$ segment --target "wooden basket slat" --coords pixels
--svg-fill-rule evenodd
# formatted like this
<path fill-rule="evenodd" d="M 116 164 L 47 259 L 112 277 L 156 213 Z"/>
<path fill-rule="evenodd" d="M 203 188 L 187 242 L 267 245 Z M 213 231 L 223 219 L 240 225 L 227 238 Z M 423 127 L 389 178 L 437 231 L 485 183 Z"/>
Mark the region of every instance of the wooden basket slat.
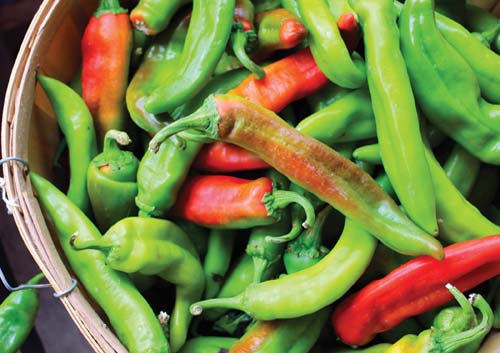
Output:
<path fill-rule="evenodd" d="M 35 80 L 35 74 L 37 67 L 41 72 L 65 82 L 70 82 L 80 63 L 80 38 L 88 19 L 96 7 L 97 0 L 81 1 L 46 0 L 37 13 L 29 29 L 14 67 L 6 95 L 2 126 L 2 155 L 22 157 L 29 160 L 32 169 L 51 179 L 53 178 L 53 169 L 51 165 L 60 137 L 52 108 L 47 98 Z M 34 259 L 56 291 L 62 291 L 70 285 L 72 276 L 60 254 L 58 243 L 53 241 L 49 227 L 44 221 L 42 212 L 32 190 L 30 183 L 26 180 L 24 170 L 17 163 L 7 163 L 2 167 L 6 181 L 8 198 L 19 200 L 20 207 L 14 210 L 13 215 L 23 240 Z M 101 353 L 116 352 L 123 353 L 127 351 L 100 316 L 93 303 L 82 289 L 78 288 L 69 295 L 61 299 L 70 316 L 94 350 Z M 475 0 L 471 2 L 488 9 L 500 17 L 500 0 Z M 492 337 L 498 341 L 499 333 Z"/>

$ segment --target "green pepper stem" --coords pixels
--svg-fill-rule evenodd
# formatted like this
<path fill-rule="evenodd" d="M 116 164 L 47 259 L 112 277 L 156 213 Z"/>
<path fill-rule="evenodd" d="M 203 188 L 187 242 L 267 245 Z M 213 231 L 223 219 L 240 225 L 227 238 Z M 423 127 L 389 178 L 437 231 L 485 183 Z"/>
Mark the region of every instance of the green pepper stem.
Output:
<path fill-rule="evenodd" d="M 165 126 L 152 138 L 149 144 L 149 148 L 151 152 L 155 153 L 159 150 L 159 146 L 167 139 L 174 135 L 186 130 L 191 129 L 204 133 L 208 140 L 217 138 L 218 134 L 218 124 L 220 120 L 220 117 L 217 111 L 217 105 L 214 97 L 210 94 L 206 99 L 200 108 L 190 115 Z M 199 135 L 199 139 L 201 139 L 203 135 Z M 188 138 L 190 136 L 184 136 Z"/>
<path fill-rule="evenodd" d="M 114 245 L 111 239 L 106 237 L 102 237 L 98 239 L 92 240 L 80 240 L 77 233 L 76 233 L 71 236 L 70 241 L 70 245 L 76 250 L 86 250 L 90 249 L 97 250 L 107 253 Z"/>
<path fill-rule="evenodd" d="M 192 315 L 197 316 L 201 315 L 205 309 L 220 308 L 242 310 L 243 304 L 243 294 L 241 294 L 236 296 L 228 298 L 216 298 L 200 301 L 195 303 L 190 306 L 190 311 Z"/>
<path fill-rule="evenodd" d="M 450 290 L 464 310 L 469 306 L 473 311 L 472 306 L 473 306 L 479 309 L 483 318 L 480 323 L 472 329 L 458 333 L 458 334 L 442 337 L 440 340 L 441 352 L 446 353 L 454 352 L 458 349 L 473 342 L 478 341 L 485 337 L 492 327 L 493 321 L 493 312 L 487 301 L 479 294 L 475 294 L 471 295 L 467 304 L 463 303 L 463 300 L 459 300 L 460 295 L 463 296 L 462 292 L 457 297 L 456 292 L 460 292 L 455 288 L 456 291 L 452 290 L 453 286 L 446 286 Z"/>
<path fill-rule="evenodd" d="M 116 14 L 127 13 L 127 10 L 121 7 L 119 1 L 120 0 L 100 0 L 99 5 L 95 13 L 94 12 L 94 17 L 98 18 L 102 15 L 107 14 Z"/>
<path fill-rule="evenodd" d="M 254 31 L 247 31 L 245 32 L 242 27 L 240 28 L 236 28 L 232 35 L 232 48 L 235 55 L 244 67 L 254 74 L 255 78 L 260 80 L 265 77 L 265 72 L 263 68 L 258 65 L 252 60 L 249 57 L 246 51 L 246 47 L 248 42 L 249 37 L 256 36 Z"/>
<path fill-rule="evenodd" d="M 262 280 L 264 273 L 270 264 L 269 265 L 269 261 L 263 258 L 255 256 L 253 256 L 254 271 L 253 282 L 254 283 L 258 283 L 262 282 Z"/>
<path fill-rule="evenodd" d="M 319 212 L 316 218 L 315 222 L 312 227 L 304 232 L 304 236 L 301 238 L 302 242 L 306 248 L 318 248 L 321 244 L 321 238 L 323 227 L 327 219 L 331 209 L 331 206 L 327 206 Z"/>
<path fill-rule="evenodd" d="M 292 203 L 297 203 L 304 209 L 306 220 L 302 223 L 302 227 L 308 229 L 315 221 L 315 212 L 314 208 L 309 200 L 305 197 L 295 192 L 286 190 L 276 190 L 271 193 L 266 193 L 263 198 L 262 201 L 265 205 L 269 215 L 271 216 L 275 213 L 277 209 L 281 209 L 287 206 Z"/>
<path fill-rule="evenodd" d="M 107 156 L 118 155 L 122 152 L 118 145 L 125 146 L 131 143 L 132 141 L 126 132 L 112 129 L 107 131 L 105 135 L 103 147 L 103 153 L 107 155 Z"/>

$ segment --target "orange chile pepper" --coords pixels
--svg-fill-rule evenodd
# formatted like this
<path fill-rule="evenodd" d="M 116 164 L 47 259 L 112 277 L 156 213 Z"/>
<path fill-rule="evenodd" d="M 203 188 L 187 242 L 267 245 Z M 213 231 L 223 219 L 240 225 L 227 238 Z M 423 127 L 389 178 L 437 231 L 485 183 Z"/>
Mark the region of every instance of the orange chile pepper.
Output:
<path fill-rule="evenodd" d="M 444 248 L 445 255 L 444 259 L 439 261 L 429 256 L 419 256 L 400 266 L 381 279 L 373 281 L 359 291 L 354 293 L 338 304 L 333 314 L 332 319 L 334 329 L 344 343 L 352 345 L 364 345 L 371 341 L 376 334 L 391 329 L 407 318 L 417 315 L 450 302 L 454 298 L 445 285 L 450 283 L 462 292 L 472 289 L 481 283 L 500 274 L 500 234 L 456 243 Z"/>
<path fill-rule="evenodd" d="M 345 43 L 348 50 L 352 52 L 358 45 L 360 38 L 360 29 L 359 24 L 354 14 L 350 12 L 346 12 L 339 16 L 337 22 L 338 28 L 339 26 L 340 33 Z"/>
<path fill-rule="evenodd" d="M 133 44 L 133 35 L 127 11 L 119 6 L 119 0 L 100 0 L 98 8 L 87 24 L 81 41 L 82 59 L 82 96 L 93 116 L 99 141 L 103 141 L 106 131 L 111 129 L 124 130 L 127 119 L 125 101 L 125 96 L 128 80 L 131 51 Z"/>
<path fill-rule="evenodd" d="M 281 217 L 281 209 L 293 202 L 297 202 L 303 206 L 306 214 L 305 226 L 312 224 L 315 218 L 314 209 L 306 198 L 294 192 L 285 190 L 274 190 L 273 180 L 267 177 L 263 177 L 253 180 L 223 175 L 198 175 L 186 180 L 170 213 L 172 215 L 209 228 L 229 229 L 242 229 L 256 226 L 276 223 Z"/>

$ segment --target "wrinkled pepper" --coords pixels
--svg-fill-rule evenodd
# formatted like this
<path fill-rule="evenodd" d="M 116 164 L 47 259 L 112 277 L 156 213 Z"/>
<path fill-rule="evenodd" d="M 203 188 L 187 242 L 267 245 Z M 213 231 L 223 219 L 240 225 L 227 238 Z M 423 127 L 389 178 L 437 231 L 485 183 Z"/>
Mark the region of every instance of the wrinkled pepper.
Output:
<path fill-rule="evenodd" d="M 263 177 L 253 180 L 249 180 L 237 177 L 221 175 L 201 175 L 189 177 L 183 185 L 175 203 L 169 214 L 209 228 L 230 229 L 241 229 L 250 228 L 255 226 L 275 223 L 281 219 L 281 210 L 291 203 L 298 203 L 305 209 L 306 217 L 303 227 L 307 227 L 314 222 L 314 210 L 307 199 L 295 193 L 285 190 L 276 190 L 271 178 Z"/>
<path fill-rule="evenodd" d="M 429 234 L 436 235 L 438 231 L 435 207 L 435 197 L 432 183 L 424 152 L 424 146 L 420 132 L 417 109 L 405 63 L 399 45 L 399 31 L 397 21 L 397 13 L 393 6 L 393 0 L 369 0 L 363 1 L 351 0 L 350 4 L 357 13 L 363 32 L 368 80 L 368 85 L 372 101 L 373 110 L 376 122 L 377 136 L 384 168 L 400 201 L 406 212 L 412 220 Z M 388 60 L 392 65 L 385 65 Z"/>
<path fill-rule="evenodd" d="M 91 221 L 61 192 L 51 183 L 34 172 L 30 172 L 30 179 L 40 203 L 54 225 L 61 246 L 72 269 L 89 294 L 104 311 L 118 337 L 131 353 L 170 353 L 170 348 L 162 328 L 155 314 L 148 303 L 127 276 L 116 271 L 107 266 L 105 256 L 97 251 L 87 251 L 83 252 L 75 251 L 70 244 L 70 238 L 77 233 L 80 241 L 97 241 L 102 239 L 102 235 Z"/>
<path fill-rule="evenodd" d="M 23 289 L 10 293 L 0 304 L 0 340 L 1 344 L 0 349 L 0 353 L 15 353 L 23 344 L 32 330 L 38 313 L 39 305 L 39 296 L 36 289 Z M 29 280 L 26 284 L 29 285 L 37 284 L 45 276 L 41 273 Z"/>
<path fill-rule="evenodd" d="M 168 137 L 187 129 L 193 129 L 213 140 L 220 140 L 238 145 L 254 153 L 293 182 L 316 195 L 320 199 L 329 203 L 338 210 L 367 229 L 385 244 L 397 251 L 409 254 L 428 254 L 441 259 L 444 252 L 440 243 L 413 223 L 367 173 L 360 169 L 353 163 L 322 143 L 297 131 L 272 112 L 247 100 L 237 96 L 228 94 L 210 96 L 198 111 L 189 116 L 174 122 L 160 131 L 150 142 L 150 151 L 156 151 Z"/>
<path fill-rule="evenodd" d="M 176 68 L 168 78 L 145 99 L 145 109 L 153 114 L 157 114 L 171 111 L 191 98 L 207 84 L 228 42 L 232 26 L 235 4 L 235 0 L 214 0 L 210 1 L 194 0 L 190 23 L 180 61 Z"/>
<path fill-rule="evenodd" d="M 371 341 L 377 333 L 388 330 L 409 317 L 414 316 L 447 303 L 453 298 L 451 293 L 446 289 L 445 284 L 451 283 L 461 291 L 466 291 L 495 276 L 500 274 L 500 262 L 498 256 L 500 248 L 500 235 L 493 235 L 477 239 L 469 240 L 447 246 L 445 250 L 445 258 L 440 261 L 428 256 L 420 256 L 411 260 L 400 266 L 381 279 L 373 281 L 358 291 L 343 299 L 335 309 L 332 320 L 335 331 L 343 342 L 353 345 L 364 345 Z"/>
<path fill-rule="evenodd" d="M 73 91 L 70 87 L 55 79 L 38 74 L 37 78 L 48 97 L 54 109 L 57 121 L 65 137 L 69 152 L 70 173 L 69 186 L 67 192 L 68 198 L 87 215 L 91 215 L 91 205 L 87 190 L 87 172 L 90 162 L 97 154 L 96 134 L 92 117 L 85 103 L 79 95 Z"/>
<path fill-rule="evenodd" d="M 133 43 L 133 34 L 127 11 L 120 7 L 119 0 L 100 0 L 98 8 L 87 24 L 81 40 L 82 64 L 82 96 L 93 117 L 99 142 L 104 140 L 104 136 L 109 129 L 123 130 L 128 120 L 125 103 L 125 97 L 128 81 L 129 69 Z"/>
<path fill-rule="evenodd" d="M 116 130 L 110 130 L 106 133 L 104 143 L 103 152 L 95 157 L 90 163 L 87 174 L 87 187 L 94 215 L 99 229 L 104 232 L 112 225 L 121 219 L 136 213 L 135 200 L 137 193 L 136 177 L 139 161 L 132 152 L 121 150 L 118 145 L 128 145 L 131 141 L 127 134 Z"/>
<path fill-rule="evenodd" d="M 157 275 L 166 281 L 176 285 L 175 305 L 169 322 L 170 344 L 172 352 L 177 352 L 186 341 L 191 317 L 189 313 L 189 305 L 200 298 L 204 288 L 205 276 L 195 248 L 185 233 L 173 223 L 167 220 L 136 217 L 130 217 L 121 220 L 115 224 L 99 239 L 85 240 L 77 234 L 71 238 L 71 246 L 78 251 L 88 249 L 99 250 L 105 258 L 107 266 L 115 270 L 127 273 L 140 273 L 146 275 Z"/>

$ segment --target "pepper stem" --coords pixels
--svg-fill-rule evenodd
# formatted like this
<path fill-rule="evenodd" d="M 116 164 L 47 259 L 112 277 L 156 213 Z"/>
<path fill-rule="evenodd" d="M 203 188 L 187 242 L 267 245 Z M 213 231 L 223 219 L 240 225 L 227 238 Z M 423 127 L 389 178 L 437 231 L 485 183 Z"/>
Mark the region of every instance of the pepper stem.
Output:
<path fill-rule="evenodd" d="M 269 261 L 263 258 L 255 256 L 253 256 L 254 271 L 253 282 L 254 283 L 258 283 L 262 282 L 262 279 L 265 271 L 269 265 Z"/>
<path fill-rule="evenodd" d="M 271 193 L 266 193 L 263 198 L 262 201 L 266 207 L 269 216 L 271 216 L 275 213 L 277 209 L 281 209 L 287 206 L 292 203 L 297 203 L 304 209 L 306 220 L 302 223 L 302 227 L 308 229 L 315 221 L 315 212 L 314 208 L 309 200 L 305 197 L 293 191 L 285 190 L 276 190 Z"/>
<path fill-rule="evenodd" d="M 155 153 L 159 150 L 159 146 L 167 139 L 174 135 L 186 130 L 191 129 L 201 132 L 209 139 L 217 139 L 218 135 L 218 124 L 220 117 L 217 111 L 217 105 L 214 96 L 210 95 L 206 99 L 201 107 L 193 113 L 179 120 L 172 122 L 161 129 L 151 140 L 149 144 L 149 148 L 151 152 Z M 186 134 L 185 138 L 189 139 L 189 134 Z M 198 140 L 202 138 L 203 135 L 199 135 Z"/>
<path fill-rule="evenodd" d="M 460 348 L 466 345 L 482 340 L 491 329 L 493 322 L 493 312 L 487 301 L 479 294 L 472 294 L 465 305 L 464 301 L 459 299 L 463 294 L 454 287 L 446 285 L 447 287 L 452 293 L 459 303 L 463 310 L 467 310 L 473 306 L 479 309 L 483 318 L 480 323 L 472 329 L 453 335 L 442 337 L 440 341 L 440 345 L 443 353 L 449 353 L 457 351 Z"/>
<path fill-rule="evenodd" d="M 100 0 L 99 5 L 95 13 L 94 12 L 94 17 L 98 18 L 100 16 L 106 14 L 116 14 L 127 13 L 127 10 L 121 7 L 120 4 L 119 0 Z"/>
<path fill-rule="evenodd" d="M 303 238 L 302 236 L 301 241 L 306 248 L 319 248 L 321 244 L 321 238 L 323 227 L 327 219 L 331 209 L 331 206 L 327 205 L 324 209 L 319 212 L 317 216 L 314 224 L 311 228 L 304 231 Z"/>
<path fill-rule="evenodd" d="M 232 49 L 235 55 L 244 67 L 254 74 L 255 78 L 259 80 L 263 79 L 265 76 L 265 72 L 263 68 L 256 64 L 253 60 L 249 58 L 246 49 L 249 40 L 253 39 L 256 35 L 254 31 L 244 31 L 241 22 L 238 22 L 235 26 L 239 24 L 235 29 L 232 35 Z"/>
<path fill-rule="evenodd" d="M 197 316 L 201 315 L 205 309 L 222 308 L 231 309 L 242 310 L 243 304 L 243 294 L 241 294 L 236 296 L 228 298 L 217 298 L 209 299 L 201 301 L 195 303 L 190 306 L 190 311 L 192 315 Z"/>
<path fill-rule="evenodd" d="M 119 155 L 122 151 L 118 145 L 125 146 L 131 143 L 132 141 L 126 132 L 112 129 L 107 131 L 105 135 L 103 149 L 103 153 L 107 155 Z"/>
<path fill-rule="evenodd" d="M 114 246 L 111 239 L 106 237 L 102 237 L 98 239 L 88 240 L 80 240 L 77 233 L 76 233 L 71 236 L 70 241 L 70 245 L 76 250 L 86 250 L 91 249 L 101 251 L 105 253 L 109 252 L 112 247 Z"/>

